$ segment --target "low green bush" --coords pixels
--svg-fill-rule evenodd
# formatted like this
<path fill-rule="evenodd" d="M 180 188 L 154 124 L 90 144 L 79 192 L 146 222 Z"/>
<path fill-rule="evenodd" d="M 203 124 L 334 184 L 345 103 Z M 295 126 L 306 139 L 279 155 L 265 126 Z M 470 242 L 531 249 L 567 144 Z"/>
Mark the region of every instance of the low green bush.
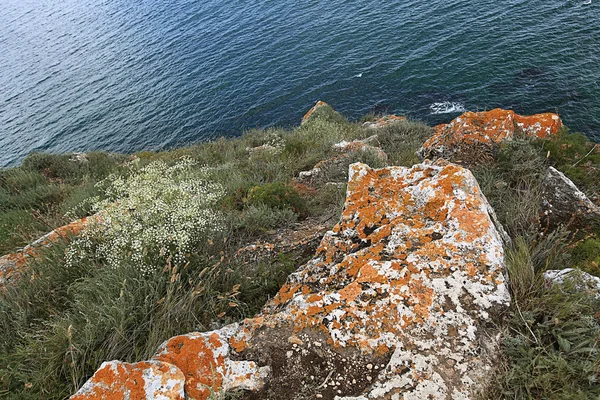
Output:
<path fill-rule="evenodd" d="M 300 216 L 305 216 L 307 211 L 306 208 L 306 202 L 293 187 L 279 182 L 274 182 L 252 187 L 248 192 L 246 202 L 249 207 L 261 204 L 273 209 L 277 209 L 281 210 L 290 209 Z"/>

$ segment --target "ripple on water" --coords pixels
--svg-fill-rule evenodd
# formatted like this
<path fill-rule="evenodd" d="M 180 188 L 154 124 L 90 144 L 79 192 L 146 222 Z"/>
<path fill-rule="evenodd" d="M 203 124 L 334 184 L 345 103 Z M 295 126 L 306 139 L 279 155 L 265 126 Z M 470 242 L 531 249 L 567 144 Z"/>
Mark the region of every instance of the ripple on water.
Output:
<path fill-rule="evenodd" d="M 358 118 L 371 110 L 382 109 L 435 123 L 445 122 L 463 111 L 498 107 L 513 108 L 521 114 L 558 110 L 568 126 L 592 136 L 600 132 L 600 24 L 598 2 L 553 0 L 496 2 L 489 0 L 369 3 L 334 0 L 327 2 L 247 2 L 243 4 L 210 0 L 199 2 L 140 2 L 73 0 L 37 2 L 17 0 L 5 0 L 0 18 L 0 86 L 0 166 L 13 165 L 34 149 L 56 152 L 100 149 L 123 152 L 164 148 L 223 135 L 237 135 L 250 128 L 275 125 L 296 125 L 304 112 L 320 98 L 351 118 Z"/>

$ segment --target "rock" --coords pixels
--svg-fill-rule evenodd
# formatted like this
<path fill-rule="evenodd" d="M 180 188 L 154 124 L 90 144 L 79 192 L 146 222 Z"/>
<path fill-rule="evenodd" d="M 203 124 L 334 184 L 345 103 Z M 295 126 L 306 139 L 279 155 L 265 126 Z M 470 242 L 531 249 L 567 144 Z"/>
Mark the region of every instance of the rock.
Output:
<path fill-rule="evenodd" d="M 300 171 L 297 180 L 300 184 L 313 184 L 321 178 L 327 170 L 344 167 L 349 164 L 353 155 L 360 152 L 369 152 L 374 155 L 379 159 L 383 161 L 387 161 L 389 156 L 379 147 L 371 145 L 377 142 L 377 134 L 361 140 L 355 140 L 351 142 L 345 141 L 332 145 L 332 152 L 339 154 L 321 161 L 314 166 L 310 171 Z"/>
<path fill-rule="evenodd" d="M 542 211 L 543 215 L 542 220 L 548 226 L 552 228 L 562 225 L 572 228 L 580 228 L 589 226 L 600 221 L 600 208 L 590 201 L 584 193 L 580 191 L 572 181 L 561 172 L 552 167 L 550 167 L 542 184 Z"/>
<path fill-rule="evenodd" d="M 391 124 L 399 122 L 406 121 L 406 117 L 394 115 L 386 115 L 382 117 L 378 118 L 373 121 L 368 121 L 363 123 L 363 127 L 373 129 L 377 129 L 382 128 Z"/>
<path fill-rule="evenodd" d="M 391 167 L 376 170 L 358 162 L 350 166 L 346 204 L 340 222 L 323 238 L 314 258 L 296 271 L 258 316 L 213 332 L 176 336 L 161 346 L 153 359 L 175 365 L 186 377 L 185 390 L 188 399 L 207 399 L 210 393 L 239 388 L 250 390 L 243 398 L 248 400 L 357 399 L 466 399 L 474 397 L 484 384 L 486 375 L 495 371 L 495 352 L 498 330 L 493 323 L 498 313 L 506 310 L 510 300 L 503 273 L 505 268 L 502 241 L 488 213 L 488 204 L 471 172 L 452 163 L 419 164 L 411 168 Z M 78 400 L 88 398 L 80 392 Z"/>
<path fill-rule="evenodd" d="M 271 259 L 279 255 L 286 255 L 305 256 L 309 257 L 313 254 L 326 231 L 334 224 L 327 225 L 318 220 L 309 218 L 289 228 L 283 228 L 278 230 L 264 240 L 260 240 L 255 243 L 251 244 L 239 249 L 236 253 L 235 258 L 245 263 L 255 262 L 259 260 L 264 260 Z"/>
<path fill-rule="evenodd" d="M 72 153 L 72 154 L 69 160 L 73 162 L 83 163 L 87 163 L 89 161 L 87 157 L 87 153 Z"/>
<path fill-rule="evenodd" d="M 321 107 L 325 106 L 329 106 L 328 104 L 324 102 L 319 100 L 307 113 L 303 116 L 301 124 L 303 124 L 310 119 L 311 115 L 318 109 Z"/>
<path fill-rule="evenodd" d="M 421 159 L 431 159 L 444 158 L 452 161 L 473 164 L 488 160 L 492 157 L 494 147 L 500 143 L 514 138 L 515 134 L 520 133 L 530 137 L 536 137 L 542 139 L 548 139 L 557 134 L 562 125 L 560 117 L 556 114 L 550 113 L 538 114 L 530 116 L 520 116 L 511 110 L 495 109 L 490 111 L 478 112 L 466 112 L 452 121 L 448 124 L 436 126 L 434 135 L 428 139 L 417 153 Z"/>
<path fill-rule="evenodd" d="M 95 399 L 99 400 L 110 399 L 151 400 L 155 399 L 168 400 L 185 400 L 184 390 L 185 376 L 176 366 L 167 363 L 156 361 L 145 361 L 132 364 L 115 361 L 103 363 L 100 368 L 94 375 L 80 390 L 76 395 L 72 396 L 70 400 Z"/>
<path fill-rule="evenodd" d="M 51 246 L 60 240 L 70 236 L 79 234 L 95 217 L 81 219 L 56 229 L 40 238 L 17 252 L 0 257 L 0 288 L 8 281 L 12 279 L 21 269 L 25 267 L 32 257 L 37 257 L 41 249 Z"/>
<path fill-rule="evenodd" d="M 597 298 L 600 299 L 600 278 L 585 272 L 571 268 L 567 268 L 562 270 L 549 270 L 544 273 L 544 279 L 548 287 L 558 286 L 565 288 L 565 284 L 570 284 L 572 289 L 578 292 L 586 291 L 592 294 Z"/>
<path fill-rule="evenodd" d="M 377 156 L 381 160 L 387 161 L 388 157 L 386 153 L 379 147 L 371 145 L 372 143 L 379 144 L 377 140 L 377 135 L 373 135 L 365 139 L 359 140 L 355 140 L 351 142 L 343 141 L 332 146 L 332 150 L 336 152 L 344 154 L 361 151 L 366 152 L 371 152 Z"/>
<path fill-rule="evenodd" d="M 270 366 L 260 367 L 253 361 L 234 360 L 229 356 L 236 351 L 244 349 L 245 331 L 237 324 L 233 324 L 219 330 L 208 333 L 192 333 L 172 338 L 161 345 L 154 357 L 154 359 L 176 365 L 186 377 L 185 386 L 186 399 L 193 400 L 208 399 L 212 394 L 237 388 L 251 390 L 258 390 L 264 385 L 263 379 L 270 373 Z"/>
<path fill-rule="evenodd" d="M 251 157 L 257 154 L 261 154 L 266 153 L 274 155 L 281 153 L 282 149 L 280 147 L 276 147 L 269 144 L 265 144 L 263 145 L 251 148 L 246 148 L 246 149 Z"/>

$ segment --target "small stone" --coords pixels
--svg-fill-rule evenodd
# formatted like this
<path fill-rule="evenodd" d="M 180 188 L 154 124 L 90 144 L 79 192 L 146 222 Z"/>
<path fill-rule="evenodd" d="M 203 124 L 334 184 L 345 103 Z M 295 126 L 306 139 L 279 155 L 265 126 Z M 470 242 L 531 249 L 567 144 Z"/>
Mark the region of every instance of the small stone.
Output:
<path fill-rule="evenodd" d="M 293 344 L 295 348 L 295 346 L 299 346 L 303 345 L 303 342 L 298 336 L 294 335 L 293 335 L 288 338 L 288 342 Z"/>

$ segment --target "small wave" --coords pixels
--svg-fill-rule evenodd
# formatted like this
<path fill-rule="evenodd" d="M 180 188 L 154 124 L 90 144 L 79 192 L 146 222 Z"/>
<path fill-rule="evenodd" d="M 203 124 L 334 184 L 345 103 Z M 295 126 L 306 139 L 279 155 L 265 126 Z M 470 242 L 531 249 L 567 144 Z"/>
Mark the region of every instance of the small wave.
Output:
<path fill-rule="evenodd" d="M 363 75 L 363 73 L 360 73 L 354 76 L 356 78 L 361 78 Z"/>
<path fill-rule="evenodd" d="M 466 110 L 463 104 L 458 102 L 437 102 L 439 103 L 434 103 L 430 105 L 431 114 L 438 114 L 457 113 L 461 113 L 466 111 Z"/>
<path fill-rule="evenodd" d="M 588 5 L 592 4 L 592 0 L 588 0 L 584 2 L 583 5 Z"/>

